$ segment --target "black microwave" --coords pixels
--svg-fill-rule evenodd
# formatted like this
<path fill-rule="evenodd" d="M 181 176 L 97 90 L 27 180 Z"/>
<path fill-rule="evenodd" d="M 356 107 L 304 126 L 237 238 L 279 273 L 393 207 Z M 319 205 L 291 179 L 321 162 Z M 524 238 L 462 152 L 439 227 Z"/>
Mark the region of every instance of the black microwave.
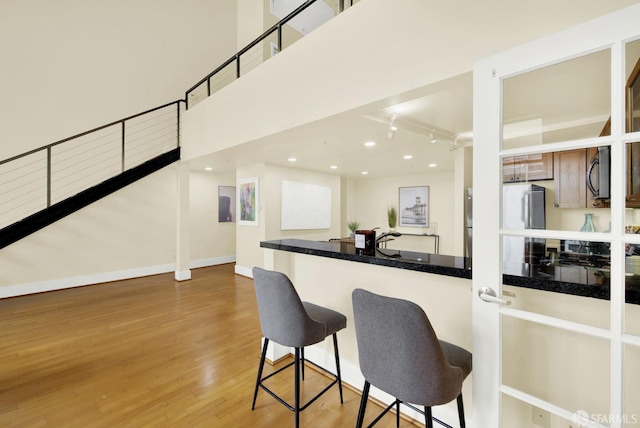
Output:
<path fill-rule="evenodd" d="M 587 186 L 595 199 L 610 199 L 610 146 L 598 147 L 598 152 L 596 156 L 590 160 L 587 171 Z"/>

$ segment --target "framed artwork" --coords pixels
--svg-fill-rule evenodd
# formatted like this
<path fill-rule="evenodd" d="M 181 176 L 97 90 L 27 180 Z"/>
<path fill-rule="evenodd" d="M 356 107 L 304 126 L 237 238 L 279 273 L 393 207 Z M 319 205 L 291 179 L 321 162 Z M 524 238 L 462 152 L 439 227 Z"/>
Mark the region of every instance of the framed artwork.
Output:
<path fill-rule="evenodd" d="M 218 186 L 218 222 L 236 222 L 236 187 L 232 186 Z"/>
<path fill-rule="evenodd" d="M 429 186 L 415 186 L 413 187 L 403 187 L 399 188 L 399 226 L 424 227 L 429 227 Z"/>
<path fill-rule="evenodd" d="M 259 198 L 258 177 L 242 179 L 237 180 L 237 225 L 258 226 L 259 214 Z"/>

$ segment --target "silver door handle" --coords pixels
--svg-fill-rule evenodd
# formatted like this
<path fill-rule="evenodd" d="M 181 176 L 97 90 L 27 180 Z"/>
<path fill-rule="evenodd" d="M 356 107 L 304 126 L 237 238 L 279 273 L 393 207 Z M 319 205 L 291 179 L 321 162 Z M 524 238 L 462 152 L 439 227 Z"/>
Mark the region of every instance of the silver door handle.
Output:
<path fill-rule="evenodd" d="M 478 290 L 478 294 L 481 300 L 492 303 L 496 303 L 504 305 L 511 305 L 511 301 L 508 301 L 497 297 L 496 292 L 492 289 L 488 287 L 483 287 Z"/>

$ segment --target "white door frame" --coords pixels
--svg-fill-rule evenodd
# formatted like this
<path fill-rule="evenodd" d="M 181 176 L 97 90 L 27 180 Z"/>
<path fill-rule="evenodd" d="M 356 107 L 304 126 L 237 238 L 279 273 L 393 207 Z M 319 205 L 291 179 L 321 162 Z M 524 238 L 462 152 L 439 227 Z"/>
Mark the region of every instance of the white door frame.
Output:
<path fill-rule="evenodd" d="M 611 412 L 622 414 L 622 392 L 623 348 L 625 343 L 638 343 L 638 339 L 624 334 L 624 263 L 623 248 L 625 237 L 623 232 L 624 220 L 624 95 L 623 42 L 640 34 L 640 3 L 627 8 L 501 54 L 477 62 L 474 67 L 474 115 L 473 176 L 474 198 L 482 203 L 474 203 L 473 271 L 473 422 L 476 427 L 500 427 L 500 394 L 505 393 L 559 415 L 571 419 L 571 412 L 501 385 L 500 316 L 521 318 L 559 328 L 605 338 L 611 342 Z M 521 149 L 501 150 L 501 82 L 506 77 L 604 48 L 611 47 L 612 63 L 612 134 L 605 142 L 612 144 L 612 197 L 611 210 L 612 232 L 605 238 L 611 240 L 612 273 L 610 329 L 603 329 L 513 309 L 479 300 L 478 292 L 481 287 L 492 287 L 501 297 L 502 285 L 501 262 L 502 258 L 501 239 L 505 232 L 501 230 L 502 155 L 513 155 L 584 147 L 585 142 L 558 143 Z M 553 238 L 580 236 L 578 232 L 544 231 L 544 237 Z M 610 427 L 622 427 L 620 423 L 613 421 Z"/>

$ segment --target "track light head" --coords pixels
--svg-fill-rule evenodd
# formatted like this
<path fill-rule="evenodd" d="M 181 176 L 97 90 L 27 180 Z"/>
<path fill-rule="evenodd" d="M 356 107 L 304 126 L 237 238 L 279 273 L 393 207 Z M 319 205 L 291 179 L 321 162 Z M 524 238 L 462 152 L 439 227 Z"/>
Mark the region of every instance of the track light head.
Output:
<path fill-rule="evenodd" d="M 394 124 L 396 117 L 395 115 L 392 115 L 390 121 L 388 132 L 388 138 L 391 139 L 394 137 L 398 129 L 398 127 L 394 125 Z"/>

